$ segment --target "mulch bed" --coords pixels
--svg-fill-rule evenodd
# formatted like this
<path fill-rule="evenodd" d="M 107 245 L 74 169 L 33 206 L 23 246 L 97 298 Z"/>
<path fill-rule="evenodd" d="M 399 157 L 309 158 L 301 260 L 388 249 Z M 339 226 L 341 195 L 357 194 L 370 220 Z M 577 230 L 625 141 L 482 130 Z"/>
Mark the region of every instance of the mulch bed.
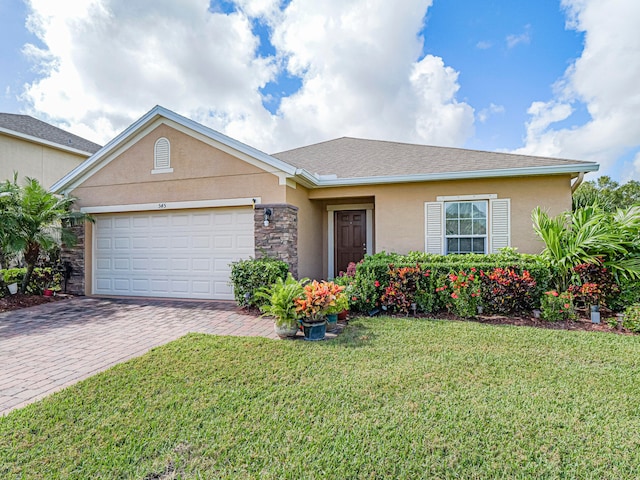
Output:
<path fill-rule="evenodd" d="M 0 298 L 0 312 L 11 311 L 51 302 L 62 300 L 70 297 L 66 295 L 64 296 L 61 295 L 57 296 L 47 297 L 40 295 L 27 295 L 18 293 L 14 295 L 9 295 L 3 298 Z"/>

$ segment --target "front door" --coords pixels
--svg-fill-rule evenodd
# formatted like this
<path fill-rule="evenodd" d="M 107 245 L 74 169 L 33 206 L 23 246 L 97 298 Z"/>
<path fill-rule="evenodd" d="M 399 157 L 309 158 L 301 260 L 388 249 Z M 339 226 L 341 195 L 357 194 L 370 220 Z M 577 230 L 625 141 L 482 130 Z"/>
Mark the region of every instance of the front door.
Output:
<path fill-rule="evenodd" d="M 350 262 L 357 262 L 363 259 L 367 250 L 366 239 L 366 210 L 351 210 L 347 211 L 335 211 L 335 269 L 334 271 L 337 276 L 341 272 L 346 272 L 348 266 Z"/>

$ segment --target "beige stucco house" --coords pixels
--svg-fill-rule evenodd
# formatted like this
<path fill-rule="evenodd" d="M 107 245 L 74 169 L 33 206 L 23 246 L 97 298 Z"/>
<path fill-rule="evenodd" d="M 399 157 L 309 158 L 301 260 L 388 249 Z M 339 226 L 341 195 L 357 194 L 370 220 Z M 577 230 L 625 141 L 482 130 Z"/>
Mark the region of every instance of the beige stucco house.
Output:
<path fill-rule="evenodd" d="M 516 247 L 522 252 L 540 252 L 541 245 L 532 232 L 531 211 L 538 205 L 555 214 L 571 208 L 571 192 L 585 173 L 599 169 L 597 163 L 347 138 L 343 138 L 270 155 L 158 106 L 55 184 L 52 190 L 76 195 L 80 209 L 93 215 L 95 223 L 85 225 L 85 243 L 80 252 L 85 294 L 228 299 L 233 297 L 228 281 L 230 262 L 238 259 L 271 255 L 286 259 L 299 277 L 330 278 L 364 255 L 382 251 L 403 253 L 418 250 L 440 253 L 493 252 L 504 246 Z"/>
<path fill-rule="evenodd" d="M 20 182 L 26 177 L 35 178 L 47 189 L 54 183 L 100 149 L 99 145 L 46 123 L 27 115 L 0 113 L 0 181 L 14 178 L 14 171 L 18 173 Z"/>

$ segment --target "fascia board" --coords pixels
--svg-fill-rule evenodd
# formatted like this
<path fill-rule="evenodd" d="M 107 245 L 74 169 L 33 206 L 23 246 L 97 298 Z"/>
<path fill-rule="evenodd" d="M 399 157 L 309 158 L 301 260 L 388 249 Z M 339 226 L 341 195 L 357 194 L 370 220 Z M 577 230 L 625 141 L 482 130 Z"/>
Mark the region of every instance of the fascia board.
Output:
<path fill-rule="evenodd" d="M 29 142 L 43 145 L 59 150 L 80 155 L 87 157 L 90 157 L 93 153 L 82 150 L 66 146 L 62 144 L 50 141 L 44 139 L 1 127 L 0 128 L 0 132 L 9 136 L 21 139 Z"/>
<path fill-rule="evenodd" d="M 437 174 L 407 175 L 399 176 L 361 177 L 353 178 L 321 179 L 300 168 L 297 173 L 298 177 L 303 179 L 317 188 L 327 187 L 401 183 L 472 179 L 531 176 L 536 175 L 554 175 L 596 171 L 600 168 L 597 163 L 591 164 L 578 164 L 554 166 L 519 168 L 456 172 L 448 172 Z"/>

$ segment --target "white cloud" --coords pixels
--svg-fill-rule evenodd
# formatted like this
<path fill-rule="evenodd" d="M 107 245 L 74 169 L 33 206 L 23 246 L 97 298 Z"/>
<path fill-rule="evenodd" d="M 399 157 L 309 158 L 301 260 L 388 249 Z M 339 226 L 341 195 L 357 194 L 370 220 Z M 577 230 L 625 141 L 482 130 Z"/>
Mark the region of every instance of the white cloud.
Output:
<path fill-rule="evenodd" d="M 456 100 L 458 73 L 436 56 L 421 57 L 422 39 L 418 36 L 431 0 L 408 0 L 399 4 L 382 0 L 329 0 L 325 2 L 292 1 L 284 11 L 279 11 L 280 0 L 235 0 L 236 12 L 229 14 L 211 12 L 207 0 L 157 0 L 151 8 L 128 0 L 75 0 L 74 5 L 62 9 L 49 0 L 29 0 L 29 25 L 46 47 L 25 46 L 24 51 L 42 73 L 22 94 L 32 113 L 96 141 L 105 143 L 157 103 L 269 152 L 342 135 L 346 135 L 461 146 L 473 131 L 473 108 Z M 302 79 L 301 90 L 285 95 L 275 116 L 263 107 L 260 89 L 286 71 Z M 271 27 L 276 55 L 264 58 L 258 52 L 260 39 L 251 32 L 254 19 Z"/>
<path fill-rule="evenodd" d="M 506 39 L 507 47 L 510 49 L 520 44 L 530 44 L 531 40 L 531 26 L 526 24 L 524 33 L 507 35 Z"/>
<path fill-rule="evenodd" d="M 477 115 L 478 122 L 485 123 L 489 118 L 489 117 L 497 114 L 501 114 L 505 112 L 505 108 L 501 105 L 497 105 L 491 102 L 489 106 L 479 111 Z"/>
<path fill-rule="evenodd" d="M 614 0 L 607 2 L 596 0 L 562 0 L 568 16 L 567 26 L 585 33 L 585 45 L 582 54 L 567 70 L 556 86 L 556 97 L 546 102 L 534 102 L 529 111 L 531 119 L 527 126 L 526 146 L 516 151 L 520 153 L 538 154 L 598 161 L 601 165 L 601 173 L 607 174 L 613 169 L 616 158 L 626 150 L 640 145 L 640 41 L 640 37 L 637 33 L 637 25 L 640 20 L 640 3 L 635 0 Z M 582 125 L 556 127 L 553 123 L 570 118 L 571 112 L 577 103 L 584 103 L 591 118 Z"/>
<path fill-rule="evenodd" d="M 492 42 L 488 41 L 478 41 L 475 47 L 481 50 L 486 50 L 492 48 L 493 44 Z"/>

